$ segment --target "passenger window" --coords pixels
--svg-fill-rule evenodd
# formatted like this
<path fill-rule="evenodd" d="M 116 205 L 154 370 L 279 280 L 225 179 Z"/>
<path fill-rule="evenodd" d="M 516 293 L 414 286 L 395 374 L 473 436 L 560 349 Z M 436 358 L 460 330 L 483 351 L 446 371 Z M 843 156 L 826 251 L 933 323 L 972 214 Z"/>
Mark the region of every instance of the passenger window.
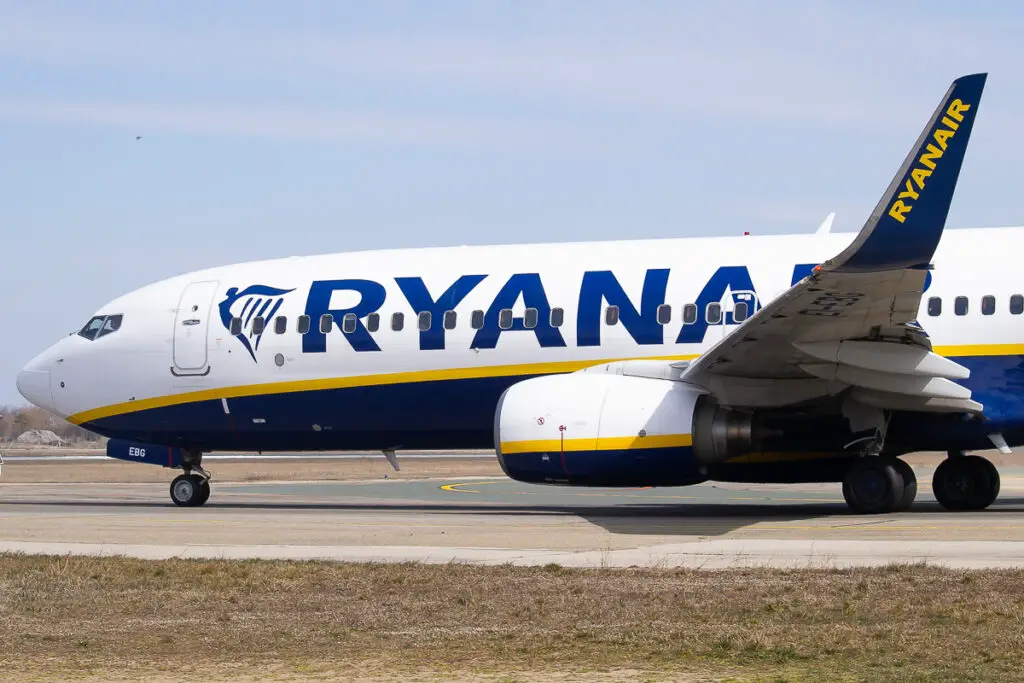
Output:
<path fill-rule="evenodd" d="M 457 312 L 453 310 L 449 310 L 444 313 L 443 321 L 443 325 L 445 330 L 451 330 L 455 328 L 457 324 Z"/>
<path fill-rule="evenodd" d="M 1024 296 L 1018 294 L 1010 296 L 1010 313 L 1014 315 L 1019 315 L 1024 313 Z"/>
<path fill-rule="evenodd" d="M 619 310 L 618 306 L 608 306 L 606 309 L 605 321 L 607 325 L 614 325 L 618 322 L 619 318 Z"/>
<path fill-rule="evenodd" d="M 942 309 L 942 299 L 939 297 L 931 297 L 928 301 L 927 311 L 929 316 L 936 317 L 941 315 Z"/>
<path fill-rule="evenodd" d="M 275 318 L 274 328 L 276 334 L 282 334 L 286 333 L 287 329 L 287 318 L 284 316 L 279 316 Z"/>
<path fill-rule="evenodd" d="M 695 304 L 690 303 L 683 306 L 683 321 L 684 325 L 687 325 L 696 323 L 698 310 Z"/>
<path fill-rule="evenodd" d="M 350 312 L 345 314 L 342 319 L 342 329 L 343 333 L 350 334 L 356 332 L 357 322 L 357 318 L 355 314 Z"/>
<path fill-rule="evenodd" d="M 106 317 L 100 330 L 96 337 L 98 338 L 117 331 L 120 328 L 123 315 L 119 314 L 111 315 Z"/>
<path fill-rule="evenodd" d="M 954 311 L 955 315 L 959 316 L 963 316 L 967 314 L 968 310 L 968 301 L 967 297 L 963 296 L 957 296 L 954 301 Z"/>
<path fill-rule="evenodd" d="M 981 307 L 981 311 L 983 315 L 992 315 L 995 311 L 995 297 L 991 295 L 982 296 Z"/>
<path fill-rule="evenodd" d="M 499 313 L 499 329 L 506 330 L 511 328 L 513 324 L 513 313 L 512 309 L 502 309 Z"/>
<path fill-rule="evenodd" d="M 739 323 L 744 321 L 748 316 L 748 303 L 740 301 L 742 302 L 735 302 L 733 316 L 734 322 Z"/>
<path fill-rule="evenodd" d="M 241 334 L 243 322 L 241 318 L 236 317 L 231 320 L 230 324 L 229 329 L 230 334 L 235 335 Z"/>
<path fill-rule="evenodd" d="M 535 308 L 527 308 L 524 312 L 524 327 L 527 329 L 533 329 L 537 327 L 539 316 L 539 311 Z"/>
<path fill-rule="evenodd" d="M 557 328 L 562 326 L 564 322 L 564 311 L 561 307 L 551 308 L 550 317 L 550 323 L 551 327 Z"/>
<path fill-rule="evenodd" d="M 717 324 L 721 321 L 722 315 L 722 311 L 721 304 L 718 302 L 708 303 L 706 310 L 706 322 L 710 324 Z"/>
<path fill-rule="evenodd" d="M 308 333 L 310 329 L 310 316 L 306 315 L 302 315 L 297 318 L 296 330 L 299 334 L 303 335 Z"/>
<path fill-rule="evenodd" d="M 252 321 L 251 333 L 255 335 L 259 335 L 263 333 L 265 329 L 265 319 L 261 316 L 256 316 Z"/>
<path fill-rule="evenodd" d="M 657 319 L 658 323 L 664 325 L 670 323 L 671 319 L 671 305 L 663 304 L 657 308 Z"/>
<path fill-rule="evenodd" d="M 404 314 L 400 312 L 396 312 L 392 315 L 391 322 L 391 327 L 393 331 L 401 331 L 404 327 Z"/>
<path fill-rule="evenodd" d="M 471 329 L 478 330 L 482 328 L 484 324 L 484 319 L 485 315 L 483 310 L 474 310 L 471 315 Z"/>
<path fill-rule="evenodd" d="M 419 331 L 427 331 L 431 328 L 432 316 L 430 311 L 421 311 L 418 316 L 417 326 Z"/>
<path fill-rule="evenodd" d="M 331 332 L 333 327 L 333 314 L 323 314 L 320 319 L 319 326 L 320 332 L 323 334 L 327 334 Z"/>
<path fill-rule="evenodd" d="M 374 332 L 378 331 L 380 323 L 380 315 L 377 313 L 372 313 L 367 316 L 366 323 L 366 327 L 369 332 Z"/>

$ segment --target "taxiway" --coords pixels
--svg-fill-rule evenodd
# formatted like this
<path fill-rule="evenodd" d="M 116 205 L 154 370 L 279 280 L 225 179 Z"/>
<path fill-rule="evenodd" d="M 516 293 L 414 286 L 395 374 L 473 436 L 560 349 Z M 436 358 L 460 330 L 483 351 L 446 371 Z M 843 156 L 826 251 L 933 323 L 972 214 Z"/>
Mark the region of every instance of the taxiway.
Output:
<path fill-rule="evenodd" d="M 954 567 L 1024 567 L 1024 468 L 1002 467 L 1003 491 L 994 507 L 978 513 L 946 513 L 927 491 L 931 467 L 916 466 L 922 490 L 913 509 L 907 513 L 867 517 L 848 514 L 837 485 L 764 485 L 712 484 L 683 488 L 647 489 L 578 489 L 521 484 L 502 477 L 310 482 L 216 482 L 209 504 L 199 509 L 176 508 L 168 501 L 166 484 L 32 483 L 0 484 L 0 551 L 126 555 L 146 558 L 200 557 L 549 564 L 568 566 L 732 567 L 736 566 L 841 567 L 920 561 Z"/>

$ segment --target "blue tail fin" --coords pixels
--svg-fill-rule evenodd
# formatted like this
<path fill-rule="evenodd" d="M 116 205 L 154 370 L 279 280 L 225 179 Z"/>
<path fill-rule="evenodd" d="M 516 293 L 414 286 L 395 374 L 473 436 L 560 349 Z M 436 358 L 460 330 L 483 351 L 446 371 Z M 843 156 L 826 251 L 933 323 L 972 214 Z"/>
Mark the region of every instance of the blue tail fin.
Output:
<path fill-rule="evenodd" d="M 852 244 L 823 268 L 841 271 L 870 271 L 926 267 L 933 255 L 942 234 L 986 80 L 987 74 L 982 73 L 962 77 L 954 81 L 870 217 Z"/>

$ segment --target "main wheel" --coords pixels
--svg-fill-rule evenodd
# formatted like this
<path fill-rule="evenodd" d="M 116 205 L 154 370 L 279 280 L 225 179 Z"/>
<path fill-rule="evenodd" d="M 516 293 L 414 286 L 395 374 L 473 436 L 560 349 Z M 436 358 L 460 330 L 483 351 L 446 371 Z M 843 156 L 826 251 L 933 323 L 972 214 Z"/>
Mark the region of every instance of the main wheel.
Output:
<path fill-rule="evenodd" d="M 861 514 L 876 514 L 898 511 L 904 498 L 904 481 L 893 459 L 872 456 L 862 458 L 850 468 L 843 481 L 843 492 L 845 500 L 853 512 Z"/>
<path fill-rule="evenodd" d="M 170 497 L 177 506 L 190 507 L 202 505 L 209 498 L 210 488 L 207 480 L 197 474 L 182 474 L 175 478 L 170 484 Z"/>
<path fill-rule="evenodd" d="M 940 463 L 933 476 L 932 485 L 933 493 L 941 506 L 950 511 L 973 511 L 985 509 L 995 501 L 1000 490 L 1000 476 L 994 465 L 988 460 L 979 456 L 970 455 L 949 458 Z"/>
<path fill-rule="evenodd" d="M 898 458 L 892 458 L 892 463 L 903 480 L 903 491 L 900 503 L 897 507 L 896 511 L 906 511 L 911 507 L 916 497 L 918 489 L 918 484 L 916 474 L 911 466 L 904 461 Z"/>

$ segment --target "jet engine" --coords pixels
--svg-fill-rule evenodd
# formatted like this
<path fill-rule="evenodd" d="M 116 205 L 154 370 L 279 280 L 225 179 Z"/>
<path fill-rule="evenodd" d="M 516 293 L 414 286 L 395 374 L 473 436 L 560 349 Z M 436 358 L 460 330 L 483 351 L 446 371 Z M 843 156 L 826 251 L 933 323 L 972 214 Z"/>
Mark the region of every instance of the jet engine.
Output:
<path fill-rule="evenodd" d="M 845 419 L 838 415 L 803 415 L 778 411 L 748 412 L 721 406 L 709 392 L 699 387 L 677 381 L 611 374 L 574 373 L 529 379 L 509 387 L 500 398 L 495 415 L 495 447 L 501 467 L 509 477 L 524 482 L 587 486 L 681 486 L 709 480 L 764 481 L 835 480 L 842 470 L 821 475 L 805 461 L 812 459 L 835 460 L 850 433 Z M 793 458 L 801 461 L 798 473 L 793 471 Z"/>

